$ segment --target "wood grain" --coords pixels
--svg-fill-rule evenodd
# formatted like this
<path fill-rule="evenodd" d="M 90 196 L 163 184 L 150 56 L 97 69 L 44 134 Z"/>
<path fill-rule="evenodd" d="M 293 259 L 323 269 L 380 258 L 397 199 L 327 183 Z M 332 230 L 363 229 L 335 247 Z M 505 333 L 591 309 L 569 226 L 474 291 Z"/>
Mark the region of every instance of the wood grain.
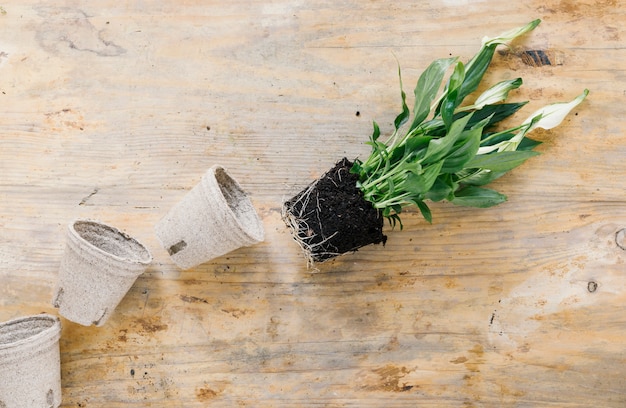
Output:
<path fill-rule="evenodd" d="M 63 250 L 65 225 L 77 216 L 99 219 L 130 233 L 153 251 L 154 264 L 140 277 L 104 328 L 83 327 L 64 320 L 62 342 L 63 407 L 270 407 L 279 406 L 370 407 L 622 407 L 626 402 L 626 321 L 623 310 L 626 294 L 624 237 L 626 169 L 624 21 L 626 6 L 615 0 L 497 2 L 472 0 L 370 2 L 344 1 L 173 1 L 148 2 L 8 0 L 0 11 L 0 320 L 41 312 L 58 313 L 49 304 Z M 455 54 L 467 60 L 477 49 L 481 39 L 535 19 L 544 20 L 534 32 L 497 54 L 487 81 L 523 76 L 525 85 L 511 97 L 530 101 L 520 116 L 548 103 L 571 99 L 586 87 L 591 95 L 558 129 L 535 133 L 542 153 L 494 184 L 510 201 L 489 211 L 433 204 L 434 224 L 429 225 L 413 212 L 406 213 L 404 231 L 388 230 L 388 245 L 369 247 L 309 270 L 281 220 L 280 204 L 343 157 L 364 156 L 372 119 L 387 133 L 399 108 L 396 58 L 401 65 L 407 92 L 430 60 Z M 266 242 L 232 253 L 188 271 L 177 270 L 157 241 L 152 227 L 216 162 L 225 166 L 250 194 L 266 228 Z M 543 51 L 551 64 L 533 64 L 526 51 Z"/>

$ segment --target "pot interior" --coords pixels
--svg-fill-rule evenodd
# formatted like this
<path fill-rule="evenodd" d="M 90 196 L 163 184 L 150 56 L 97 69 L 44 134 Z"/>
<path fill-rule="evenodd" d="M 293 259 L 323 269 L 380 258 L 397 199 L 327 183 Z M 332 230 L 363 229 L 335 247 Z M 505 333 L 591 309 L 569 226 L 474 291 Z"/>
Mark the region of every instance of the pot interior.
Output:
<path fill-rule="evenodd" d="M 256 237 L 259 221 L 255 209 L 245 193 L 234 179 L 229 176 L 223 168 L 217 168 L 215 171 L 215 177 L 222 193 L 229 207 L 242 226 L 251 233 Z"/>
<path fill-rule="evenodd" d="M 92 221 L 76 221 L 73 226 L 74 230 L 79 234 L 79 236 L 92 245 L 107 253 L 123 259 L 127 259 L 134 262 L 148 263 L 151 259 L 149 252 L 144 246 L 134 239 L 114 228 L 103 224 Z"/>
<path fill-rule="evenodd" d="M 57 322 L 54 318 L 42 316 L 34 316 L 34 317 L 15 320 L 0 325 L 0 347 L 11 345 L 17 342 L 28 339 L 41 333 L 53 327 Z"/>

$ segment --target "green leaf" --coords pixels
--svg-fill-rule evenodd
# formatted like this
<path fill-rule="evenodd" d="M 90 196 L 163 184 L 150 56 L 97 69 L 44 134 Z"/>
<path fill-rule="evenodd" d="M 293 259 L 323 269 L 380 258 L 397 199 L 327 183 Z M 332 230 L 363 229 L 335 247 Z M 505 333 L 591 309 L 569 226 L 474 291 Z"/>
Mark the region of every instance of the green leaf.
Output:
<path fill-rule="evenodd" d="M 465 164 L 475 156 L 480 146 L 480 139 L 482 132 L 482 127 L 477 127 L 479 128 L 464 131 L 459 139 L 452 149 L 450 154 L 445 158 L 444 163 L 441 169 L 441 173 L 453 173 L 464 168 Z"/>
<path fill-rule="evenodd" d="M 484 169 L 477 171 L 474 168 L 469 177 L 465 175 L 462 179 L 462 183 L 465 185 L 482 186 L 487 184 L 506 174 L 506 172 L 493 172 L 489 170 Z M 458 176 L 462 173 L 457 173 Z"/>
<path fill-rule="evenodd" d="M 449 131 L 454 120 L 454 113 L 456 109 L 457 105 L 457 100 L 458 90 L 454 90 L 448 92 L 446 96 L 442 101 L 440 108 L 440 112 L 443 122 L 445 129 Z"/>
<path fill-rule="evenodd" d="M 481 147 L 487 146 L 496 145 L 504 141 L 508 141 L 516 135 L 514 133 L 506 132 L 498 132 L 496 133 L 484 133 L 482 137 L 481 143 Z"/>
<path fill-rule="evenodd" d="M 432 139 L 429 143 L 427 150 L 425 154 L 424 163 L 431 163 L 440 160 L 446 156 L 452 148 L 465 128 L 472 116 L 471 114 L 454 121 L 447 135 L 437 139 Z"/>
<path fill-rule="evenodd" d="M 519 102 L 517 103 L 505 103 L 493 105 L 487 105 L 479 110 L 475 110 L 472 117 L 466 126 L 466 129 L 472 127 L 477 123 L 485 119 L 490 117 L 489 121 L 485 127 L 489 127 L 516 113 L 516 112 L 528 102 Z M 446 131 L 445 125 L 441 119 L 437 118 L 424 123 L 422 127 L 424 134 L 427 134 L 428 136 L 441 137 L 445 135 Z M 454 114 L 453 120 L 457 120 L 471 113 L 469 111 L 465 111 L 463 112 L 458 112 Z"/>
<path fill-rule="evenodd" d="M 391 166 L 397 165 L 401 162 L 414 162 L 423 157 L 423 152 L 431 139 L 430 137 L 420 136 L 416 135 L 405 139 L 404 143 L 392 149 L 391 153 L 388 157 L 387 160 Z"/>
<path fill-rule="evenodd" d="M 406 94 L 403 89 L 401 73 L 400 67 L 398 65 L 398 73 L 400 84 L 401 95 L 402 105 L 402 112 L 395 118 L 394 122 L 394 126 L 397 131 L 408 119 L 410 114 L 408 107 L 406 103 Z"/>
<path fill-rule="evenodd" d="M 360 160 L 356 159 L 357 160 L 354 160 L 353 164 L 350 170 L 350 173 L 355 174 L 360 174 L 362 170 L 362 163 Z M 360 182 L 357 182 L 357 184 L 360 184 Z"/>
<path fill-rule="evenodd" d="M 441 104 L 440 110 L 441 116 L 446 127 L 446 129 L 449 129 L 453 121 L 454 113 L 456 109 L 462 100 L 463 99 L 459 99 L 459 89 L 462 85 L 465 77 L 465 71 L 464 64 L 460 62 L 457 62 L 454 70 L 447 84 L 444 97 Z"/>
<path fill-rule="evenodd" d="M 482 79 L 487 69 L 490 64 L 496 49 L 497 45 L 494 45 L 486 47 L 482 47 L 480 51 L 470 60 L 466 66 L 465 79 L 458 93 L 459 103 L 463 101 L 465 97 L 476 90 Z"/>
<path fill-rule="evenodd" d="M 538 155 L 538 152 L 527 150 L 522 151 L 510 151 L 496 152 L 488 154 L 476 156 L 467 163 L 466 163 L 465 168 L 474 168 L 487 169 L 496 172 L 506 172 L 518 166 L 531 157 Z"/>
<path fill-rule="evenodd" d="M 528 103 L 529 102 L 517 102 L 515 103 L 504 103 L 493 105 L 486 105 L 482 108 L 480 110 L 474 111 L 473 116 L 468 125 L 470 126 L 486 118 L 491 117 L 486 126 L 487 127 L 491 126 L 503 120 L 512 115 Z"/>
<path fill-rule="evenodd" d="M 428 222 L 432 224 L 432 214 L 430 209 L 424 201 L 418 200 L 419 201 L 415 201 L 415 204 L 419 209 L 422 215 L 426 220 Z"/>
<path fill-rule="evenodd" d="M 506 196 L 494 190 L 478 187 L 468 186 L 455 193 L 455 197 L 451 202 L 456 205 L 481 208 L 485 208 L 497 205 L 506 201 Z"/>
<path fill-rule="evenodd" d="M 429 142 L 434 138 L 427 136 L 415 136 L 407 139 L 404 144 L 405 150 L 405 156 L 409 153 L 414 153 L 428 146 Z"/>
<path fill-rule="evenodd" d="M 378 141 L 373 141 L 369 142 L 366 142 L 366 144 L 372 146 L 372 151 L 371 155 L 375 155 L 380 157 L 381 160 L 385 160 L 384 159 L 383 151 L 384 152 L 387 146 L 383 143 Z"/>
<path fill-rule="evenodd" d="M 404 181 L 401 185 L 402 189 L 416 195 L 421 195 L 426 193 L 431 188 L 440 172 L 443 162 L 444 161 L 440 161 L 423 168 L 422 174 L 416 174 L 412 172 L 408 173 Z"/>
<path fill-rule="evenodd" d="M 424 170 L 421 164 L 421 162 L 417 161 L 415 162 L 408 162 L 404 164 L 401 168 L 405 171 L 410 172 L 414 174 L 419 176 L 419 175 L 423 174 Z"/>
<path fill-rule="evenodd" d="M 527 150 L 531 150 L 538 146 L 539 145 L 543 143 L 539 141 L 537 141 L 528 137 L 525 137 L 520 143 L 517 148 L 518 151 Z"/>
<path fill-rule="evenodd" d="M 373 121 L 373 133 L 370 139 L 371 141 L 375 141 L 379 138 L 380 134 L 380 130 L 379 126 L 376 121 Z"/>
<path fill-rule="evenodd" d="M 444 177 L 449 175 L 440 175 L 435 181 L 435 182 L 428 192 L 426 193 L 425 198 L 435 202 L 437 202 L 447 198 L 457 186 L 450 186 L 451 181 L 450 178 L 444 179 Z"/>
<path fill-rule="evenodd" d="M 403 229 L 403 225 L 401 219 L 398 214 L 391 214 L 386 216 L 393 230 L 395 228 L 398 223 L 400 225 L 400 229 L 401 231 Z"/>
<path fill-rule="evenodd" d="M 415 100 L 413 111 L 414 119 L 409 129 L 412 130 L 425 120 L 431 109 L 431 104 L 436 96 L 441 84 L 446 71 L 458 58 L 454 58 L 440 59 L 433 61 L 425 71 L 421 75 L 414 90 Z"/>

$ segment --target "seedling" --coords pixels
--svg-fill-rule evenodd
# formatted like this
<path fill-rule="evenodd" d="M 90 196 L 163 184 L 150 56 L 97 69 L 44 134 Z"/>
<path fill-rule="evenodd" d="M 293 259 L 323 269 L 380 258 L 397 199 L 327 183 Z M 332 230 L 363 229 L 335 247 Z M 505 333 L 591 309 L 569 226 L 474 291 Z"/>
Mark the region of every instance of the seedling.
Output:
<path fill-rule="evenodd" d="M 455 57 L 439 59 L 432 62 L 421 75 L 414 90 L 415 99 L 412 111 L 408 107 L 399 69 L 402 111 L 395 119 L 393 133 L 383 143 L 379 125 L 374 121 L 372 135 L 367 143 L 372 147 L 371 154 L 365 160 L 355 159 L 352 163 L 345 158 L 327 173 L 285 204 L 283 216 L 310 262 L 322 261 L 371 243 L 385 242 L 386 238 L 382 233 L 382 218 L 386 218 L 392 226 L 402 228 L 401 213 L 406 206 L 416 206 L 427 221 L 432 223 L 432 213 L 426 202 L 447 200 L 456 205 L 485 208 L 500 204 L 507 199 L 505 195 L 484 186 L 538 154 L 533 150 L 539 143 L 526 135 L 536 128 L 551 129 L 559 125 L 571 110 L 583 101 L 589 92 L 585 90 L 570 102 L 552 104 L 536 111 L 519 125 L 503 130 L 494 130 L 495 126 L 521 109 L 527 102 L 506 102 L 510 91 L 523 85 L 521 78 L 499 82 L 482 93 L 470 104 L 463 105 L 466 98 L 477 90 L 498 46 L 504 45 L 537 27 L 541 20 L 534 20 L 526 25 L 492 38 L 484 38 L 477 54 L 465 64 Z M 449 76 L 444 85 L 444 78 L 450 70 Z M 337 197 L 345 204 L 337 204 Z"/>

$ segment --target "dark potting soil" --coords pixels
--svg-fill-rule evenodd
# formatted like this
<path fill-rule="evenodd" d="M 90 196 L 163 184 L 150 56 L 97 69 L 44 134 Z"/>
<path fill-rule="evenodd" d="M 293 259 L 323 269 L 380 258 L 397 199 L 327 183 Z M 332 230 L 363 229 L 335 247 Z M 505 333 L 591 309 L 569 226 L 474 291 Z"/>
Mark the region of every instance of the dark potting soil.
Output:
<path fill-rule="evenodd" d="M 383 220 L 382 214 L 363 198 L 363 194 L 357 187 L 358 176 L 349 172 L 353 163 L 344 157 L 332 169 L 284 204 L 284 220 L 293 230 L 294 238 L 298 241 L 312 261 L 320 262 L 344 253 L 351 252 L 370 244 L 385 243 L 387 238 L 382 232 Z"/>

